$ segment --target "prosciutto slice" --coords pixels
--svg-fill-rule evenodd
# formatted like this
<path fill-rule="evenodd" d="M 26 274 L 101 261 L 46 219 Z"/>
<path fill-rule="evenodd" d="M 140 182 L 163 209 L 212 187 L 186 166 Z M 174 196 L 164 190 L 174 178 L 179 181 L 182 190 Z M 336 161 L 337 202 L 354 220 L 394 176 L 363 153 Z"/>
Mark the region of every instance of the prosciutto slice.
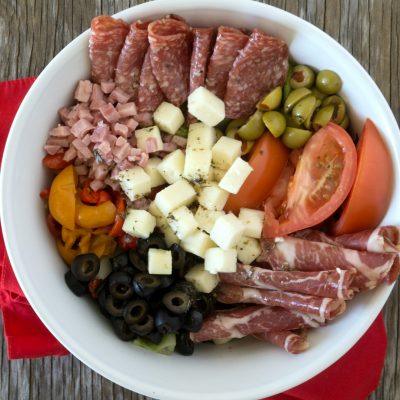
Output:
<path fill-rule="evenodd" d="M 318 315 L 322 318 L 329 320 L 343 313 L 346 309 L 346 305 L 344 299 L 336 299 L 305 295 L 297 293 L 280 291 L 241 287 L 222 283 L 218 286 L 217 293 L 217 300 L 222 303 L 227 304 L 245 303 L 250 304 L 258 304 L 270 306 L 278 306 L 293 311 L 309 314 Z"/>
<path fill-rule="evenodd" d="M 293 313 L 279 307 L 249 306 L 250 307 L 215 312 L 214 314 L 204 320 L 203 324 L 200 331 L 190 334 L 191 339 L 195 342 L 202 342 L 212 340 L 240 338 L 257 333 L 297 329 L 305 327 L 318 327 L 326 321 L 314 316 L 309 316 L 305 314 Z"/>
<path fill-rule="evenodd" d="M 309 348 L 309 343 L 305 335 L 300 335 L 291 331 L 279 331 L 277 332 L 265 332 L 254 334 L 253 336 L 258 339 L 275 345 L 283 349 L 288 352 L 293 354 L 297 354 L 301 353 L 305 351 Z"/>
<path fill-rule="evenodd" d="M 219 273 L 220 282 L 229 283 L 233 285 L 271 290 L 280 290 L 316 296 L 347 300 L 353 297 L 354 291 L 350 288 L 355 274 L 355 270 L 344 270 L 338 269 L 330 271 L 313 271 L 309 272 L 301 271 L 273 271 L 266 269 L 248 265 L 238 264 L 236 272 L 232 273 Z"/>

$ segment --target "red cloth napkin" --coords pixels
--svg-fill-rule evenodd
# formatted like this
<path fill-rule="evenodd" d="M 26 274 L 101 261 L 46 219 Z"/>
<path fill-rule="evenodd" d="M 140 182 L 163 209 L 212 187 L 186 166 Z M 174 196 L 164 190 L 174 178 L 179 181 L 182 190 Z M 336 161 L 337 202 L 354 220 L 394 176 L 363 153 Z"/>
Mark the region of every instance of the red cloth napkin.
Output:
<path fill-rule="evenodd" d="M 269 397 L 268 400 L 365 400 L 371 392 L 375 390 L 378 385 L 383 366 L 387 343 L 386 333 L 381 313 L 377 319 L 366 333 L 353 347 L 350 351 L 329 368 L 310 380 L 282 394 Z M 41 357 L 68 354 L 67 350 L 55 339 L 38 318 L 30 306 L 17 282 L 6 254 L 2 236 L 0 236 L 0 306 L 2 310 L 5 334 L 8 345 L 8 359 Z M 11 123 L 21 101 L 33 82 L 34 77 L 20 80 L 0 83 L 0 157 L 3 153 L 3 149 Z"/>

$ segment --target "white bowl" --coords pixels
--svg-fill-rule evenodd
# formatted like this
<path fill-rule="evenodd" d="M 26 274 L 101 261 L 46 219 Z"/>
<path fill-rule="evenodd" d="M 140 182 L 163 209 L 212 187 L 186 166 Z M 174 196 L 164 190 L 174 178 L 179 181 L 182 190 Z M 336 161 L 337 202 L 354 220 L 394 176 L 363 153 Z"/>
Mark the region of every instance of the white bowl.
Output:
<path fill-rule="evenodd" d="M 41 166 L 42 148 L 49 130 L 57 123 L 57 109 L 63 105 L 71 103 L 74 87 L 78 80 L 89 76 L 88 41 L 90 31 L 86 31 L 71 43 L 53 59 L 33 85 L 19 110 L 12 127 L 4 155 L 2 170 L 1 214 L 7 250 L 19 282 L 36 313 L 59 341 L 84 363 L 107 378 L 131 390 L 161 399 L 230 399 L 259 398 L 281 392 L 302 383 L 325 369 L 351 348 L 373 322 L 391 292 L 391 287 L 382 286 L 370 293 L 362 294 L 352 301 L 347 312 L 326 327 L 313 331 L 310 336 L 311 348 L 303 354 L 294 356 L 266 344 L 250 340 L 237 341 L 223 346 L 199 345 L 192 357 L 162 356 L 137 348 L 116 338 L 109 324 L 90 301 L 75 297 L 65 285 L 63 275 L 66 269 L 46 228 L 42 203 L 38 195 L 40 189 L 48 185 L 48 177 Z M 330 68 L 338 72 L 344 80 L 343 93 L 351 107 L 350 117 L 354 128 L 359 132 L 365 117 L 370 117 L 378 126 L 389 146 L 395 165 L 395 184 L 391 206 L 385 218 L 385 223 L 400 223 L 400 209 L 394 206 L 400 203 L 399 171 L 400 133 L 389 106 L 373 81 L 353 57 L 335 41 L 314 26 L 282 10 L 247 0 L 212 0 L 194 1 L 162 0 L 137 6 L 116 15 L 128 21 L 160 17 L 171 12 L 181 15 L 194 25 L 213 25 L 226 24 L 249 28 L 258 27 L 285 40 L 289 44 L 291 57 L 319 69 Z"/>

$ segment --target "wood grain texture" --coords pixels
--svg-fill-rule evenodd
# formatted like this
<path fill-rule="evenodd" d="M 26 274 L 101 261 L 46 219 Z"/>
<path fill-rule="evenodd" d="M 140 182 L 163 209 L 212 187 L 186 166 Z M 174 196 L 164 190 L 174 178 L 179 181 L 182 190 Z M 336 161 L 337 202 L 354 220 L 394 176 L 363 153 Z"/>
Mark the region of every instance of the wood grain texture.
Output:
<path fill-rule="evenodd" d="M 400 38 L 400 2 L 396 0 L 268 0 L 263 2 L 286 10 L 307 20 L 322 29 L 348 49 L 372 76 L 390 104 L 398 121 L 400 106 L 400 68 L 399 64 Z M 120 0 L 0 0 L 0 80 L 16 79 L 39 74 L 51 59 L 74 38 L 89 27 L 91 18 L 101 14 L 112 14 L 144 1 Z M 97 400 L 142 400 L 150 398 L 136 394 L 116 385 L 92 371 L 72 356 L 26 360 L 8 361 L 2 326 L 0 326 L 0 400 L 52 399 Z M 399 361 L 400 339 L 400 291 L 396 286 L 384 310 L 389 342 L 385 365 L 380 385 L 370 400 L 394 400 L 400 398 L 400 374 Z"/>

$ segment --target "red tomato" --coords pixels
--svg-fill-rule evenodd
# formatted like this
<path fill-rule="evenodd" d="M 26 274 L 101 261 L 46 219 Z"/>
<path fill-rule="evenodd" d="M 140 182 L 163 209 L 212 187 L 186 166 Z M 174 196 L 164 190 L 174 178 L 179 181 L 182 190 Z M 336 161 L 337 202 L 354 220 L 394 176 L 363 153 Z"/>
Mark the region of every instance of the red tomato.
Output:
<path fill-rule="evenodd" d="M 49 231 L 53 237 L 57 238 L 61 238 L 61 225 L 54 219 L 50 213 L 48 213 L 46 219 L 46 223 Z"/>
<path fill-rule="evenodd" d="M 44 166 L 48 168 L 53 170 L 57 170 L 62 169 L 71 164 L 63 159 L 64 155 L 64 153 L 56 153 L 58 154 L 51 155 L 47 155 L 43 158 L 42 163 Z"/>
<path fill-rule="evenodd" d="M 337 235 L 357 232 L 363 230 L 375 228 L 381 221 L 385 215 L 391 199 L 393 184 L 393 164 L 388 150 L 374 123 L 371 120 L 367 119 L 357 145 L 358 163 L 357 173 L 353 187 L 343 207 L 343 210 L 338 221 L 332 225 L 332 230 L 333 234 Z"/>
<path fill-rule="evenodd" d="M 271 134 L 267 132 L 258 139 L 250 155 L 249 163 L 253 169 L 249 176 L 244 183 L 237 194 L 230 194 L 224 210 L 239 213 L 241 207 L 255 208 L 259 208 L 270 192 L 277 181 L 288 160 L 289 152 L 279 139 L 274 138 Z"/>
<path fill-rule="evenodd" d="M 119 247 L 124 250 L 126 250 L 135 249 L 137 245 L 137 238 L 125 233 L 121 235 L 117 239 Z"/>
<path fill-rule="evenodd" d="M 355 179 L 357 163 L 357 154 L 355 146 L 351 138 L 345 130 L 336 124 L 330 123 L 314 134 L 305 146 L 302 154 L 298 161 L 294 175 L 290 177 L 286 170 L 287 175 L 281 178 L 271 197 L 267 199 L 265 206 L 265 217 L 263 235 L 266 238 L 281 236 L 319 224 L 332 215 L 340 206 L 348 195 Z"/>

